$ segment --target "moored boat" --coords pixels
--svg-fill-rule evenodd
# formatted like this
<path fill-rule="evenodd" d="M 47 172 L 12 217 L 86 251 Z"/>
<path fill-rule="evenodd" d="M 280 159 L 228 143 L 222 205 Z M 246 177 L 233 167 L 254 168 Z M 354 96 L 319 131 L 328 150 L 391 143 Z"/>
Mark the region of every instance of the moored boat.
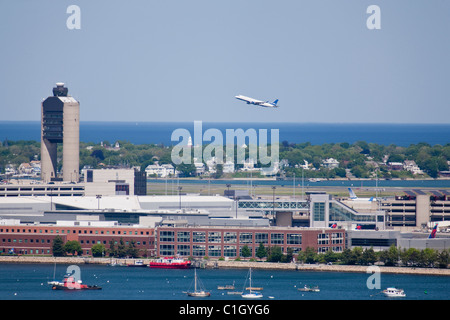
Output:
<path fill-rule="evenodd" d="M 143 260 L 138 260 L 136 261 L 133 262 L 135 263 L 127 264 L 128 267 L 147 267 L 147 264 L 144 263 Z"/>
<path fill-rule="evenodd" d="M 177 269 L 186 269 L 190 268 L 191 262 L 187 260 L 180 258 L 168 257 L 164 257 L 162 258 L 156 259 L 149 262 L 149 267 L 152 268 L 158 268 Z"/>
<path fill-rule="evenodd" d="M 75 281 L 74 277 L 70 276 L 66 276 L 63 281 L 63 282 L 52 281 L 52 290 L 98 290 L 102 289 L 102 288 L 96 285 L 90 285 L 82 284 L 80 279 L 79 281 Z"/>
<path fill-rule="evenodd" d="M 228 285 L 220 286 L 220 285 L 216 288 L 219 290 L 234 290 L 235 288 L 234 283 L 234 281 L 232 285 Z"/>
<path fill-rule="evenodd" d="M 382 291 L 386 297 L 406 297 L 406 295 L 403 289 L 399 289 L 392 287 L 388 287 L 388 288 Z"/>
<path fill-rule="evenodd" d="M 320 290 L 318 286 L 308 286 L 306 285 L 302 288 L 297 289 L 300 291 L 307 292 L 320 292 Z"/>
<path fill-rule="evenodd" d="M 258 299 L 263 297 L 263 296 L 260 292 L 256 291 L 252 291 L 257 287 L 252 287 L 252 271 L 250 267 L 249 272 L 249 282 L 250 286 L 245 289 L 250 291 L 247 292 L 249 293 L 243 293 L 241 296 L 242 298 L 247 299 Z"/>
<path fill-rule="evenodd" d="M 195 268 L 194 279 L 194 290 L 192 291 L 188 291 L 187 294 L 188 296 L 193 297 L 208 297 L 210 296 L 210 292 L 206 291 L 201 284 L 197 276 L 196 270 Z"/>

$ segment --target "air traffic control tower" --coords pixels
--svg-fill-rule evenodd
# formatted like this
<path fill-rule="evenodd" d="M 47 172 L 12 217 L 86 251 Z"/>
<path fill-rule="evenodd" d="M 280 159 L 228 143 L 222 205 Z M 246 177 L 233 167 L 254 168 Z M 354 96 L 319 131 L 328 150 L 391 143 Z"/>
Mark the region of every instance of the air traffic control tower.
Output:
<path fill-rule="evenodd" d="M 53 90 L 53 96 L 50 96 L 42 102 L 41 121 L 41 179 L 45 182 L 56 181 L 79 182 L 79 177 L 79 102 L 72 97 L 68 95 L 68 88 L 64 87 L 64 83 L 56 83 L 56 86 Z M 58 143 L 63 143 L 62 168 L 62 178 L 57 176 L 57 147 Z"/>

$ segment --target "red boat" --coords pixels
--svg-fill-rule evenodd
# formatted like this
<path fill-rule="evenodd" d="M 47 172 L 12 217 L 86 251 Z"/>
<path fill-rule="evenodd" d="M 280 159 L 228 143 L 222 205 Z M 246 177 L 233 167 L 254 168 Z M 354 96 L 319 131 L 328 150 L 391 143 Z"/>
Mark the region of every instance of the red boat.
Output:
<path fill-rule="evenodd" d="M 94 285 L 86 285 L 81 283 L 81 281 L 75 281 L 74 277 L 70 276 L 66 276 L 61 284 L 61 282 L 52 282 L 52 289 L 55 290 L 99 290 L 102 288 L 101 287 Z"/>
<path fill-rule="evenodd" d="M 150 268 L 158 268 L 177 269 L 187 269 L 190 267 L 191 263 L 189 260 L 185 260 L 181 258 L 167 257 L 162 257 L 164 258 L 157 259 L 150 262 L 149 265 Z"/>

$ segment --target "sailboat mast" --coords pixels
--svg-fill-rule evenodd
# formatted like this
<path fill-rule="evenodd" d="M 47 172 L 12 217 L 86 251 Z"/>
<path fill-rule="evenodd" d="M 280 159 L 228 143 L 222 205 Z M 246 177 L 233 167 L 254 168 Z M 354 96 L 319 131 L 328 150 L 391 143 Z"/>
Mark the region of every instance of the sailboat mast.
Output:
<path fill-rule="evenodd" d="M 252 272 L 251 267 L 249 272 L 250 272 L 249 278 L 250 286 L 250 293 L 252 293 Z"/>
<path fill-rule="evenodd" d="M 193 271 L 195 271 L 194 282 L 194 292 L 197 292 L 197 278 L 196 269 Z"/>

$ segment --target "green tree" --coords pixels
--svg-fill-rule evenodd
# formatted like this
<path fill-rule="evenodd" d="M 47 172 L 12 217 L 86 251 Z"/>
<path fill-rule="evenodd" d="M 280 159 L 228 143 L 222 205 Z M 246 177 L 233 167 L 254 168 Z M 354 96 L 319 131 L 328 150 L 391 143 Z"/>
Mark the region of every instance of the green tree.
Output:
<path fill-rule="evenodd" d="M 115 244 L 113 240 L 110 240 L 109 243 L 110 247 L 109 245 L 108 253 L 110 256 L 115 257 L 117 256 L 117 250 Z"/>
<path fill-rule="evenodd" d="M 194 164 L 188 164 L 182 163 L 177 166 L 176 165 L 176 170 L 180 172 L 180 176 L 185 177 L 190 177 L 195 176 L 196 170 Z"/>
<path fill-rule="evenodd" d="M 247 258 L 251 256 L 251 252 L 248 246 L 246 245 L 244 245 L 242 249 L 241 256 L 245 258 Z"/>
<path fill-rule="evenodd" d="M 380 261 L 385 262 L 383 263 L 387 266 L 393 266 L 397 264 L 399 260 L 399 252 L 395 245 L 393 245 L 395 244 L 391 245 L 389 249 L 387 250 L 382 251 L 380 255 Z"/>
<path fill-rule="evenodd" d="M 116 256 L 120 258 L 126 257 L 127 255 L 127 250 L 125 246 L 125 244 L 123 238 L 120 238 L 120 240 L 117 246 L 117 251 Z"/>
<path fill-rule="evenodd" d="M 71 240 L 73 241 L 67 241 L 64 246 L 64 251 L 69 254 L 75 255 L 82 254 L 82 250 L 81 246 L 79 242 L 75 240 Z"/>
<path fill-rule="evenodd" d="M 52 246 L 52 250 L 53 256 L 57 257 L 64 256 L 65 254 L 64 243 L 61 237 L 58 234 L 53 240 Z"/>
<path fill-rule="evenodd" d="M 429 248 L 428 248 L 421 250 L 419 257 L 419 262 L 420 266 L 425 267 L 434 267 L 435 262 L 436 263 L 438 256 L 437 251 L 433 249 Z"/>
<path fill-rule="evenodd" d="M 131 242 L 130 240 L 128 247 L 126 251 L 126 255 L 134 258 L 139 256 L 139 249 L 136 248 L 136 243 L 133 239 Z"/>
<path fill-rule="evenodd" d="M 450 262 L 450 257 L 449 250 L 441 250 L 443 251 L 439 252 L 437 259 L 437 263 L 439 268 L 447 268 Z"/>
<path fill-rule="evenodd" d="M 105 246 L 102 244 L 94 244 L 91 248 L 91 252 L 93 257 L 102 257 L 105 251 Z"/>
<path fill-rule="evenodd" d="M 260 242 L 260 243 L 255 255 L 256 255 L 257 258 L 261 259 L 267 256 L 267 251 L 262 242 Z"/>
<path fill-rule="evenodd" d="M 401 256 L 402 263 L 406 266 L 418 266 L 419 262 L 420 251 L 415 248 L 410 248 L 407 250 L 403 250 L 400 256 Z"/>
<path fill-rule="evenodd" d="M 270 252 L 267 259 L 270 262 L 280 262 L 282 259 L 283 254 L 281 248 L 282 247 L 275 246 L 270 248 Z"/>
<path fill-rule="evenodd" d="M 323 259 L 325 263 L 329 263 L 330 262 L 332 263 L 337 261 L 339 256 L 340 255 L 332 250 L 328 250 L 324 255 L 323 253 Z"/>
<path fill-rule="evenodd" d="M 316 262 L 318 257 L 316 252 L 314 248 L 310 247 L 307 247 L 304 254 L 305 254 L 304 258 L 305 258 L 304 262 L 309 263 L 314 263 Z"/>
<path fill-rule="evenodd" d="M 364 249 L 364 251 L 362 255 L 362 264 L 365 265 L 369 265 L 374 264 L 377 260 L 377 256 L 374 250 L 373 251 L 373 247 Z"/>
<path fill-rule="evenodd" d="M 215 168 L 216 170 L 214 174 L 212 174 L 212 176 L 214 179 L 218 179 L 222 177 L 223 173 L 223 164 L 216 164 Z"/>
<path fill-rule="evenodd" d="M 294 252 L 293 254 L 293 250 L 290 246 L 289 248 L 288 246 L 287 251 L 285 256 L 284 254 L 281 261 L 284 262 L 289 263 L 293 260 Z"/>

